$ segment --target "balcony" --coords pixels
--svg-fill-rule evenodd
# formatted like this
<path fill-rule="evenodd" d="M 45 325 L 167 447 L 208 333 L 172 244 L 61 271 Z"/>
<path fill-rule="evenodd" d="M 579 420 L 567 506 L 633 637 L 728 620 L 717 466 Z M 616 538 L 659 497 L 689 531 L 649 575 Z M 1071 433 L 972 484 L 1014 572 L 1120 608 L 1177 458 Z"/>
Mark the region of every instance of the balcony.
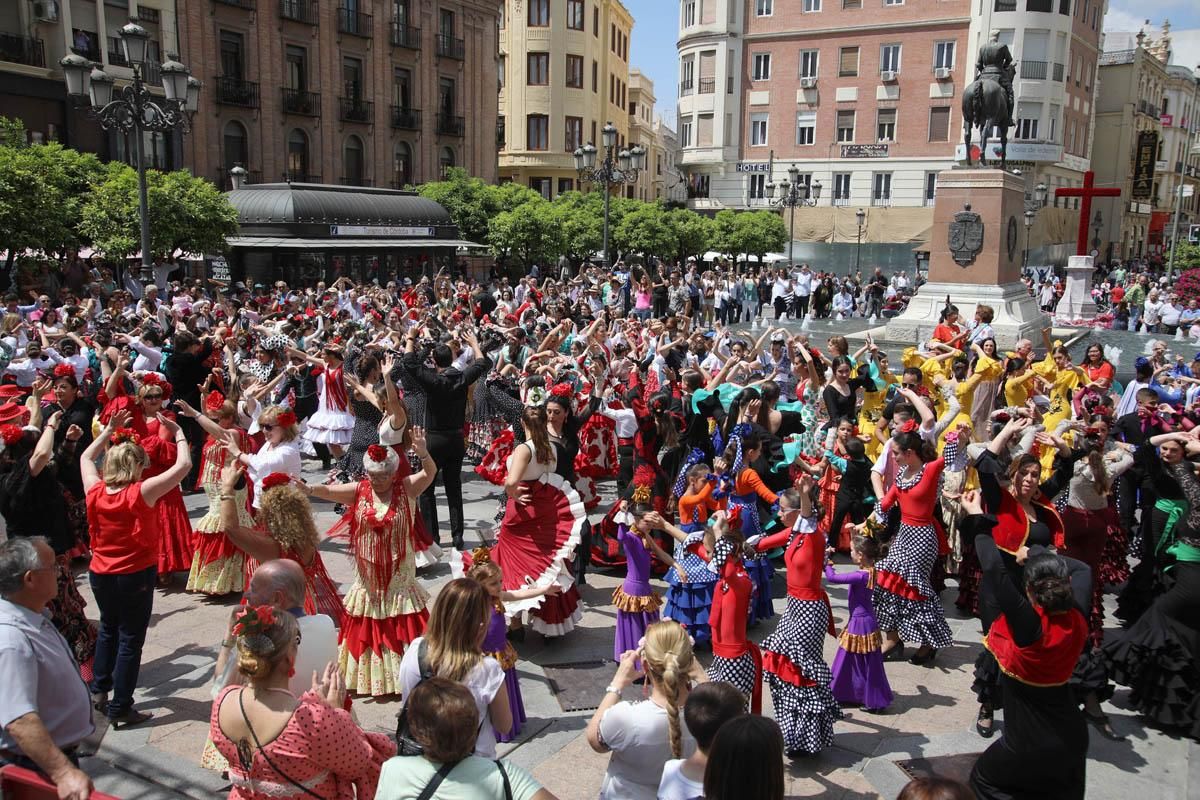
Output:
<path fill-rule="evenodd" d="M 711 77 L 708 78 L 700 78 L 698 84 L 698 94 L 715 94 L 716 79 Z"/>
<path fill-rule="evenodd" d="M 371 179 L 362 176 L 340 177 L 339 179 L 341 185 L 347 186 L 370 187 L 374 185 Z"/>
<path fill-rule="evenodd" d="M 321 115 L 321 99 L 318 93 L 284 87 L 282 91 L 283 113 L 317 117 Z"/>
<path fill-rule="evenodd" d="M 315 26 L 318 22 L 318 5 L 317 0 L 279 0 L 279 14 L 282 19 L 294 21 Z"/>
<path fill-rule="evenodd" d="M 832 206 L 843 207 L 851 205 L 851 200 L 849 196 L 835 196 L 832 200 Z"/>
<path fill-rule="evenodd" d="M 373 119 L 373 102 L 363 100 L 357 97 L 339 97 L 339 119 L 343 121 L 370 124 Z"/>
<path fill-rule="evenodd" d="M 368 38 L 372 36 L 372 16 L 353 9 L 348 9 L 344 7 L 338 7 L 338 31 L 341 33 Z"/>
<path fill-rule="evenodd" d="M 1064 81 L 1065 69 L 1065 65 L 1061 63 L 1055 63 L 1053 66 L 1053 80 L 1061 83 Z"/>
<path fill-rule="evenodd" d="M 504 118 L 501 118 L 498 123 L 496 131 L 496 146 L 500 149 L 504 149 L 506 142 L 506 126 Z"/>
<path fill-rule="evenodd" d="M 1044 80 L 1047 76 L 1047 62 L 1039 61 L 1022 60 L 1020 63 L 1020 77 L 1023 79 L 1037 79 Z"/>
<path fill-rule="evenodd" d="M 436 133 L 441 134 L 458 137 L 463 137 L 465 130 L 465 122 L 464 117 L 450 114 L 438 113 L 436 123 Z"/>
<path fill-rule="evenodd" d="M 215 0 L 213 1 L 219 4 L 232 6 L 244 9 L 252 10 L 256 8 L 256 0 Z"/>
<path fill-rule="evenodd" d="M 221 104 L 253 108 L 259 107 L 259 84 L 236 77 L 221 76 L 216 78 L 216 101 Z"/>
<path fill-rule="evenodd" d="M 421 126 L 421 110 L 395 105 L 391 106 L 391 127 L 403 130 L 420 130 Z"/>
<path fill-rule="evenodd" d="M 8 62 L 45 68 L 44 40 L 25 37 L 13 34 L 0 33 L 0 61 Z"/>
<path fill-rule="evenodd" d="M 317 174 L 298 172 L 285 172 L 282 174 L 281 179 L 286 182 L 297 183 L 309 183 L 318 184 L 322 183 L 322 179 L 321 175 Z"/>
<path fill-rule="evenodd" d="M 436 37 L 436 49 L 438 57 L 444 57 L 459 60 L 464 60 L 465 56 L 465 44 L 463 39 L 457 38 L 443 34 Z"/>
<path fill-rule="evenodd" d="M 397 23 L 390 24 L 390 42 L 392 46 L 416 50 L 420 48 L 420 38 L 421 28 Z"/>
<path fill-rule="evenodd" d="M 685 80 L 680 83 L 679 93 L 681 97 L 693 94 L 694 84 L 693 80 Z"/>
<path fill-rule="evenodd" d="M 889 192 L 883 195 L 873 196 L 871 205 L 874 207 L 891 207 L 892 203 L 892 199 Z"/>

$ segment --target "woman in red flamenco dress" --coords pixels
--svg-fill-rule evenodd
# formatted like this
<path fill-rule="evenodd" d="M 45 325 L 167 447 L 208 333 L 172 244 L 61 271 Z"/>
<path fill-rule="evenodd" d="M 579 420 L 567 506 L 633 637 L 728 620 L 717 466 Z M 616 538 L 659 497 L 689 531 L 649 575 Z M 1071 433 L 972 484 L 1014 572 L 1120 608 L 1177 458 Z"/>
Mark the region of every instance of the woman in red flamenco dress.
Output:
<path fill-rule="evenodd" d="M 339 628 L 344 624 L 345 610 L 336 587 L 326 570 L 318 548 L 319 536 L 315 526 L 313 512 L 304 486 L 285 473 L 272 473 L 264 477 L 257 520 L 262 530 L 253 529 L 240 524 L 235 496 L 238 486 L 247 480 L 244 466 L 235 461 L 221 471 L 221 524 L 226 534 L 247 556 L 247 573 L 251 574 L 258 564 L 273 559 L 284 558 L 295 561 L 304 569 L 306 588 L 304 607 L 307 614 L 321 613 L 330 616 Z"/>
<path fill-rule="evenodd" d="M 418 584 L 412 530 L 416 514 L 415 500 L 434 479 L 437 469 L 426 448 L 423 429 L 415 428 L 410 432 L 411 445 L 423 468 L 412 475 L 399 467 L 403 460 L 394 449 L 380 445 L 369 445 L 362 461 L 366 477 L 357 483 L 309 486 L 310 494 L 348 506 L 346 514 L 328 533 L 330 538 L 348 538 L 355 569 L 355 579 L 345 598 L 346 620 L 340 631 L 338 666 L 350 691 L 360 695 L 382 696 L 400 693 L 400 663 L 409 644 L 424 633 L 428 618 L 428 593 Z"/>
<path fill-rule="evenodd" d="M 492 558 L 503 571 L 503 591 L 514 591 L 532 586 L 545 587 L 557 580 L 564 588 L 559 595 L 542 595 L 506 603 L 506 612 L 512 619 L 519 616 L 546 637 L 559 636 L 569 632 L 580 618 L 579 597 L 569 565 L 580 539 L 580 531 L 587 516 L 578 494 L 555 470 L 557 464 L 556 451 L 549 439 L 545 407 L 535 406 L 526 409 L 521 418 L 526 440 L 510 455 L 505 487 L 508 498 Z"/>
<path fill-rule="evenodd" d="M 128 362 L 122 360 L 109 378 L 97 399 L 102 408 L 99 421 L 106 423 L 116 411 L 127 410 L 131 416 L 129 426 L 139 437 L 141 445 L 151 463 L 142 478 L 152 478 L 171 468 L 175 461 L 176 445 L 171 434 L 162 435 L 157 417 L 160 413 L 174 421 L 175 415 L 163 408 L 171 396 L 172 386 L 159 373 L 149 372 L 143 375 L 135 396 L 130 396 L 125 389 L 124 379 Z M 194 535 L 180 486 L 176 485 L 155 505 L 160 531 L 158 565 L 159 583 L 168 583 L 172 572 L 189 572 L 195 547 Z"/>

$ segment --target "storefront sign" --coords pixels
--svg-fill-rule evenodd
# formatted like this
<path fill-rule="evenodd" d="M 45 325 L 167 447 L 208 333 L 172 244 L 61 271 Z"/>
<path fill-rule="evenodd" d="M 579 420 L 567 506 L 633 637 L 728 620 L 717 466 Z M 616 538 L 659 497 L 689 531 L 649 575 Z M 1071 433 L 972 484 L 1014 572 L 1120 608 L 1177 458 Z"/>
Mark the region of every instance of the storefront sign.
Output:
<path fill-rule="evenodd" d="M 734 169 L 738 173 L 770 173 L 770 162 L 737 162 Z"/>
<path fill-rule="evenodd" d="M 1030 164 L 1043 163 L 1056 163 L 1062 159 L 1062 149 L 1060 145 L 1049 143 L 1010 141 L 1007 145 L 1007 163 L 1011 167 L 1018 162 L 1026 162 Z M 989 162 L 1000 160 L 1001 147 L 998 140 L 993 139 L 988 142 L 987 158 Z M 965 162 L 967 155 L 966 144 L 960 143 L 956 145 L 955 161 Z M 980 149 L 978 144 L 972 144 L 972 161 L 979 161 Z"/>
<path fill-rule="evenodd" d="M 889 153 L 889 144 L 845 144 L 841 146 L 841 158 L 846 159 L 873 158 L 887 158 Z"/>
<path fill-rule="evenodd" d="M 366 236 L 402 237 L 406 238 L 417 237 L 434 237 L 436 232 L 434 227 L 380 226 L 334 225 L 330 225 L 330 237 Z"/>
<path fill-rule="evenodd" d="M 1160 115 L 1160 123 L 1165 127 L 1171 127 L 1173 124 L 1173 115 L 1168 114 Z"/>
<path fill-rule="evenodd" d="M 228 264 L 224 256 L 216 255 L 207 258 L 207 269 L 209 279 L 216 282 L 227 284 L 232 282 L 232 275 Z"/>
<path fill-rule="evenodd" d="M 1156 163 L 1158 136 L 1155 131 L 1144 131 L 1138 134 L 1135 152 L 1131 199 L 1150 199 L 1152 195 Z"/>

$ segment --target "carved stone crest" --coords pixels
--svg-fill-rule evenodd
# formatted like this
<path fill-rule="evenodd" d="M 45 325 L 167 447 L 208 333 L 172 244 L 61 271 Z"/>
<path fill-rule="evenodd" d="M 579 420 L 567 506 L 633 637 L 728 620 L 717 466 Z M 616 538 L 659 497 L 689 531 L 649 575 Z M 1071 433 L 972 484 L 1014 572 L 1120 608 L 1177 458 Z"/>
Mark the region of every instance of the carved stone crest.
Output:
<path fill-rule="evenodd" d="M 979 214 L 971 212 L 971 206 L 968 202 L 964 207 L 964 211 L 956 213 L 953 221 L 948 228 L 948 245 L 954 261 L 964 267 L 973 263 L 976 257 L 982 248 L 984 232 L 984 225 Z"/>

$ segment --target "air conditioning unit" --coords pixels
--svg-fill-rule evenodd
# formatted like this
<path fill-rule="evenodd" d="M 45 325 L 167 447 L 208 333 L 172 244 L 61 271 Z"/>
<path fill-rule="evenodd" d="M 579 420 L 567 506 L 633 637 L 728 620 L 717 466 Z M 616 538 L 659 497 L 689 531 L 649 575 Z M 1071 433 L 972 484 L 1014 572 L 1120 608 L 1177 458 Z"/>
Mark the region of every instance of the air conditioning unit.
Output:
<path fill-rule="evenodd" d="M 934 70 L 935 78 L 938 80 L 949 80 L 952 76 L 952 69 L 944 67 L 939 67 Z"/>
<path fill-rule="evenodd" d="M 33 11 L 33 15 L 38 22 L 58 22 L 59 18 L 59 6 L 57 0 L 36 0 L 32 5 Z"/>
<path fill-rule="evenodd" d="M 885 70 L 881 72 L 881 80 L 886 83 L 896 82 L 898 76 L 898 72 L 893 70 Z"/>
<path fill-rule="evenodd" d="M 817 77 L 802 77 L 800 80 L 800 87 L 803 89 L 812 89 L 816 87 L 817 83 Z"/>

